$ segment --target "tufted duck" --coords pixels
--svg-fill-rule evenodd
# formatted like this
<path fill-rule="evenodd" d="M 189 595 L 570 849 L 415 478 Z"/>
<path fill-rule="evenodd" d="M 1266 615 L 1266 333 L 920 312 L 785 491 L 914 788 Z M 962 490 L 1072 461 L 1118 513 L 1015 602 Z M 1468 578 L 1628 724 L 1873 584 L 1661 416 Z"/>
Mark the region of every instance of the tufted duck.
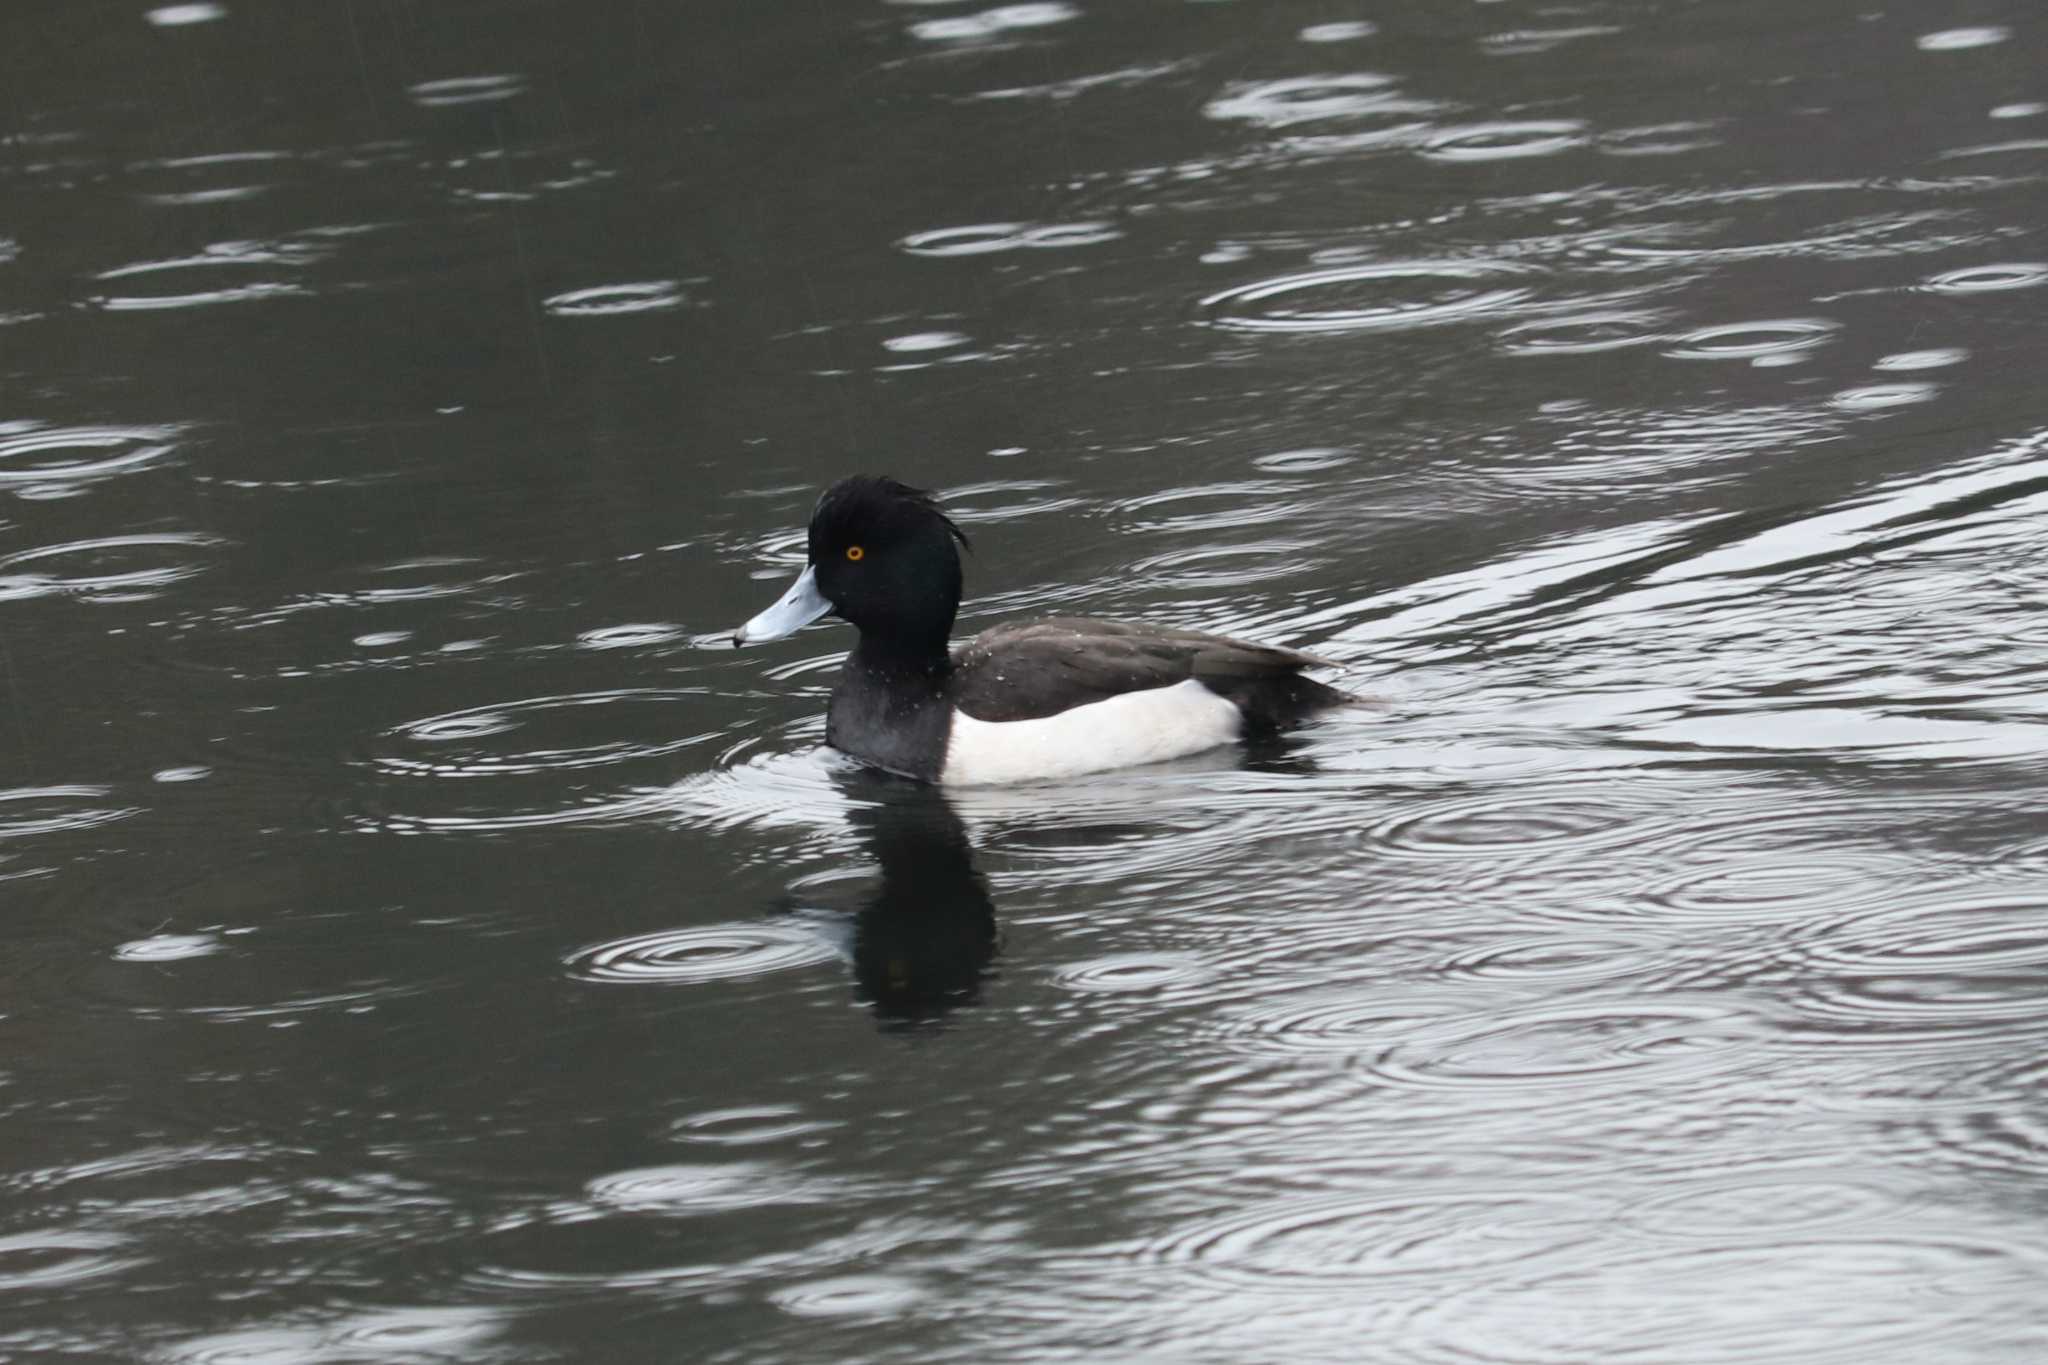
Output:
<path fill-rule="evenodd" d="M 823 493 L 808 527 L 808 566 L 782 598 L 734 633 L 736 646 L 781 638 L 833 611 L 860 631 L 830 700 L 826 742 L 876 767 L 913 778 L 955 785 L 985 785 L 1069 776 L 1194 754 L 1249 735 L 1271 734 L 1316 712 L 1360 700 L 1300 674 L 1305 667 L 1342 665 L 1302 652 L 1194 631 L 1108 620 L 1057 617 L 994 627 L 954 649 L 948 644 L 963 589 L 959 549 L 968 539 L 927 493 L 883 477 L 853 475 Z"/>

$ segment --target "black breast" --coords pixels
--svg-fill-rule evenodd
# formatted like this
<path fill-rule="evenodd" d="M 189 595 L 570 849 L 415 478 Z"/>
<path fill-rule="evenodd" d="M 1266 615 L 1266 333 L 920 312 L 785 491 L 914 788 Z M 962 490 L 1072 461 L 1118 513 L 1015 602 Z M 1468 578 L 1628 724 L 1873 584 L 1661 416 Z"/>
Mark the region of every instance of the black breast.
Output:
<path fill-rule="evenodd" d="M 944 764 L 951 714 L 945 675 L 864 664 L 858 651 L 847 659 L 827 710 L 827 744 L 884 770 L 927 781 L 936 781 Z"/>

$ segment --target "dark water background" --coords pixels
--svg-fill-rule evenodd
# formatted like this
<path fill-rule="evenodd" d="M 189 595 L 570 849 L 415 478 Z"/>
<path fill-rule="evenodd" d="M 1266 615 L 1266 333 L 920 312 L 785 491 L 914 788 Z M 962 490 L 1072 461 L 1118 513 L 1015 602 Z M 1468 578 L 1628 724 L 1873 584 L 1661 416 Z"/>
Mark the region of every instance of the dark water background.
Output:
<path fill-rule="evenodd" d="M 2048 12 L 2020 0 L 1238 0 L 179 3 L 8 0 L 0 45 L 0 1359 L 191 1363 L 621 1361 L 2037 1362 L 2048 1355 L 2048 449 Z M 952 800 L 866 778 L 817 747 L 842 628 L 739 654 L 721 640 L 793 571 L 815 488 L 863 467 L 941 488 L 977 537 L 965 626 L 1052 607 L 1232 630 L 1344 657 L 1385 710 L 1323 723 L 1283 749 Z"/>

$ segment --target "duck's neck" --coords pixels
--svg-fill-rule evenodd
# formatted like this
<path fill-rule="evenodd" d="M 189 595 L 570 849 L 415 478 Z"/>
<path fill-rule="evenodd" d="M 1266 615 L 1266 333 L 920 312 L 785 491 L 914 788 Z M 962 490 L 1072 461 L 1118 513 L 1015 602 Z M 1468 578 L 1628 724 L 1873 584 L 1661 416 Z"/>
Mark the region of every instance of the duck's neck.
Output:
<path fill-rule="evenodd" d="M 846 661 L 846 672 L 862 672 L 895 687 L 914 686 L 921 681 L 928 681 L 935 687 L 942 685 L 952 667 L 947 637 L 943 634 L 908 640 L 896 636 L 882 637 L 863 633 Z"/>
<path fill-rule="evenodd" d="M 952 666 L 943 640 L 911 648 L 896 640 L 881 640 L 865 635 L 845 661 L 828 709 L 827 744 L 886 770 L 926 780 L 936 780 L 943 759 L 951 706 L 946 689 Z"/>

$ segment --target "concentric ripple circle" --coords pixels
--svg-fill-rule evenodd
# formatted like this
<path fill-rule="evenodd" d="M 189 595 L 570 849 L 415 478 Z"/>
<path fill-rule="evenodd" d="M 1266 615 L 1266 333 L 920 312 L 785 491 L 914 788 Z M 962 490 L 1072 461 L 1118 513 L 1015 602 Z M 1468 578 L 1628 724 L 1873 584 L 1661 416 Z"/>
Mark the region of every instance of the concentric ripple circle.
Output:
<path fill-rule="evenodd" d="M 1243 1051 L 1351 1055 L 1380 1053 L 1398 1040 L 1440 1021 L 1458 1017 L 1456 1006 L 1435 998 L 1390 997 L 1383 994 L 1339 986 L 1302 989 L 1221 1008 L 1214 1017 L 1227 1037 Z"/>
<path fill-rule="evenodd" d="M 846 1317 L 883 1318 L 897 1316 L 928 1295 L 923 1285 L 911 1278 L 896 1275 L 876 1273 L 839 1276 L 802 1283 L 772 1292 L 768 1297 L 783 1311 L 799 1317 Z"/>
<path fill-rule="evenodd" d="M 51 595 L 71 595 L 101 601 L 135 601 L 155 597 L 163 588 L 205 572 L 210 566 L 192 552 L 213 549 L 225 543 L 216 537 L 195 533 L 121 535 L 34 548 L 0 558 L 0 600 Z"/>
<path fill-rule="evenodd" d="M 754 1106 L 703 1112 L 677 1121 L 671 1128 L 671 1136 L 680 1142 L 726 1148 L 769 1145 L 807 1137 L 829 1130 L 836 1125 L 825 1121 L 807 1118 L 795 1106 Z"/>
<path fill-rule="evenodd" d="M 36 428 L 0 437 L 0 483 L 13 485 L 66 483 L 96 479 L 131 472 L 160 462 L 172 449 L 177 427 L 101 427 Z"/>
<path fill-rule="evenodd" d="M 117 960 L 127 962 L 164 963 L 211 955 L 222 950 L 224 945 L 218 937 L 210 934 L 175 934 L 161 933 L 119 944 L 113 955 Z"/>
<path fill-rule="evenodd" d="M 1892 383 L 1860 386 L 1840 391 L 1829 399 L 1830 406 L 1842 411 L 1857 412 L 1879 411 L 1929 401 L 1938 395 L 1939 388 L 1931 383 Z"/>
<path fill-rule="evenodd" d="M 1636 998 L 1611 1002 L 1556 1002 L 1522 1010 L 1502 1011 L 1411 1032 L 1389 1048 L 1373 1065 L 1374 1073 L 1392 1084 L 1425 1089 L 1476 1087 L 1522 1089 L 1576 1085 L 1589 1076 L 1709 1059 L 1755 1037 L 1759 1029 L 1730 1007 L 1691 1004 L 1679 1001 Z"/>
<path fill-rule="evenodd" d="M 1213 974 L 1213 969 L 1201 959 L 1189 955 L 1166 953 L 1123 953 L 1071 964 L 1055 972 L 1055 981 L 1066 989 L 1091 993 L 1156 992 L 1207 981 Z"/>
<path fill-rule="evenodd" d="M 363 763 L 397 780 L 351 819 L 364 828 L 455 834 L 628 822 L 661 817 L 671 809 L 670 786 L 680 776 L 676 755 L 720 740 L 719 731 L 705 728 L 701 688 L 624 688 L 519 699 L 426 717 L 397 726 L 375 737 Z"/>
<path fill-rule="evenodd" d="M 1990 1066 L 1950 1073 L 1947 1084 L 1900 1127 L 1918 1137 L 1918 1160 L 1951 1168 L 2020 1176 L 2033 1183 L 2048 1177 L 2048 1114 L 2040 1100 L 2048 1091 L 2048 1059 L 2036 1048 L 2026 1055 Z"/>
<path fill-rule="evenodd" d="M 1211 119 L 1248 122 L 1269 128 L 1376 113 L 1387 105 L 1394 83 L 1393 77 L 1375 73 L 1356 73 L 1344 75 L 1290 78 L 1234 88 L 1227 94 L 1209 102 L 1204 111 Z"/>
<path fill-rule="evenodd" d="M 807 1178 L 772 1163 L 753 1161 L 682 1163 L 612 1172 L 589 1181 L 585 1196 L 599 1207 L 624 1213 L 699 1214 L 752 1208 L 766 1205 L 819 1202 L 844 1191 L 840 1184 L 822 1179 Z"/>
<path fill-rule="evenodd" d="M 1794 1002 L 1829 1033 L 1849 1034 L 1853 1041 L 1916 1039 L 1968 1041 L 1989 1031 L 2022 1029 L 2037 1035 L 2042 1027 L 2033 983 L 2048 964 L 2048 921 L 2038 900 L 2018 897 L 1975 903 L 1936 899 L 1865 914 L 1852 914 L 1817 929 L 1798 946 L 1805 973 Z"/>
<path fill-rule="evenodd" d="M 680 628 L 663 623 L 634 623 L 585 631 L 577 636 L 578 644 L 591 649 L 631 649 L 676 643 L 684 638 L 684 633 Z"/>
<path fill-rule="evenodd" d="M 1373 827 L 1369 836 L 1376 845 L 1396 855 L 1495 855 L 1508 850 L 1571 844 L 1589 848 L 1627 836 L 1638 816 L 1631 808 L 1589 797 L 1578 800 L 1555 798 L 1533 802 L 1492 795 L 1445 803 L 1418 813 L 1397 815 Z"/>
<path fill-rule="evenodd" d="M 1023 249 L 1058 249 L 1094 245 L 1115 240 L 1124 234 L 1111 223 L 1097 221 L 1037 224 L 1011 222 L 983 224 L 919 231 L 900 240 L 897 245 L 910 255 L 938 258 L 980 255 Z"/>
<path fill-rule="evenodd" d="M 0 1293 L 15 1294 L 62 1288 L 90 1279 L 117 1273 L 137 1263 L 135 1259 L 117 1253 L 128 1244 L 126 1239 L 116 1235 L 81 1230 L 52 1228 L 0 1237 Z"/>
<path fill-rule="evenodd" d="M 656 280 L 596 286 L 557 294 L 542 301 L 544 310 L 555 317 L 592 317 L 671 310 L 682 305 L 685 300 L 680 282 L 675 280 Z"/>
<path fill-rule="evenodd" d="M 1506 262 L 1410 261 L 1366 264 L 1278 277 L 1222 291 L 1202 299 L 1200 306 L 1206 322 L 1217 327 L 1251 332 L 1311 334 L 1404 329 L 1476 320 L 1506 312 L 1531 297 L 1533 286 L 1523 282 L 1536 271 L 1531 267 Z"/>
<path fill-rule="evenodd" d="M 1846 1236 L 1761 1241 L 1751 1234 L 1742 1243 L 1641 1253 L 1505 1279 L 1431 1308 L 1425 1325 L 1447 1361 L 1498 1361 L 1500 1342 L 1514 1341 L 1516 1365 L 1580 1365 L 1589 1360 L 1687 1361 L 1688 1365 L 1863 1365 L 1875 1361 L 1994 1357 L 1976 1351 L 1974 1327 L 1980 1320 L 2010 1322 L 2018 1305 L 2037 1293 L 2042 1269 L 2036 1257 L 1988 1241 L 1890 1234 L 1865 1238 Z"/>
<path fill-rule="evenodd" d="M 565 959 L 565 964 L 578 979 L 602 983 L 685 985 L 717 980 L 744 979 L 836 960 L 834 949 L 819 936 L 799 928 L 777 925 L 735 923 L 665 931 L 620 939 L 580 949 Z"/>
<path fill-rule="evenodd" d="M 1194 1266 L 1218 1280 L 1269 1293 L 1322 1294 L 1339 1285 L 1398 1276 L 1465 1276 L 1477 1271 L 1495 1271 L 1552 1254 L 1570 1239 L 1563 1232 L 1573 1225 L 1594 1226 L 1603 1209 L 1596 1201 L 1574 1196 L 1525 1193 L 1439 1194 L 1414 1191 L 1395 1194 L 1342 1194 L 1280 1199 L 1186 1226 L 1137 1250 L 1138 1260 Z"/>
<path fill-rule="evenodd" d="M 1237 587 L 1300 573 L 1313 546 L 1301 542 L 1267 541 L 1238 545 L 1219 545 L 1181 550 L 1155 556 L 1135 565 L 1132 571 L 1156 587 L 1180 589 L 1217 589 Z"/>
<path fill-rule="evenodd" d="M 1997 264 L 1959 269 L 1942 273 L 1927 280 L 1922 288 L 1932 292 L 1951 294 L 1973 294 L 2036 287 L 2048 282 L 2048 263 L 2027 262 Z"/>
<path fill-rule="evenodd" d="M 1810 1178 L 1750 1178 L 1690 1182 L 1676 1190 L 1632 1206 L 1623 1216 L 1630 1225 L 1671 1241 L 1708 1241 L 1766 1233 L 1808 1235 L 1818 1230 L 1881 1217 L 1893 1211 L 1894 1199 L 1877 1188 L 1848 1181 Z"/>
<path fill-rule="evenodd" d="M 1563 982 L 1577 980 L 1597 981 L 1613 976 L 1617 963 L 1635 960 L 1643 951 L 1643 945 L 1619 939 L 1569 938 L 1557 935 L 1519 935 L 1496 939 L 1446 956 L 1439 965 L 1446 972 L 1477 977 L 1524 981 Z"/>
<path fill-rule="evenodd" d="M 1487 123 L 1447 129 L 1429 140 L 1419 152 L 1426 159 L 1443 162 L 1476 162 L 1537 157 L 1551 155 L 1584 145 L 1587 140 L 1585 124 L 1569 120 Z"/>
<path fill-rule="evenodd" d="M 1496 337 L 1500 350 L 1507 355 L 1527 356 L 1595 354 L 1665 341 L 1659 316 L 1646 312 L 1613 310 L 1534 320 L 1504 329 Z"/>
<path fill-rule="evenodd" d="M 107 312 L 148 312 L 309 295 L 309 285 L 290 276 L 327 255 L 327 248 L 302 240 L 298 241 L 241 241 L 217 243 L 194 255 L 141 261 L 100 272 L 93 279 L 111 284 L 117 292 L 94 294 L 86 302 Z"/>
<path fill-rule="evenodd" d="M 493 103 L 514 98 L 524 93 L 527 83 L 522 75 L 509 73 L 447 77 L 417 82 L 406 91 L 420 107 L 434 108 Z"/>
<path fill-rule="evenodd" d="M 1846 850 L 1823 855 L 1761 849 L 1736 851 L 1656 881 L 1643 892 L 1645 901 L 1663 911 L 1734 923 L 1812 913 L 1836 905 L 1854 903 L 1878 893 L 1903 870 L 1904 860 L 1880 854 Z"/>
<path fill-rule="evenodd" d="M 1673 358 L 1707 360 L 1748 360 L 1792 356 L 1817 348 L 1830 340 L 1840 327 L 1830 320 L 1814 318 L 1789 318 L 1717 325 L 1698 329 L 1680 338 L 1677 344 L 1663 353 Z"/>
<path fill-rule="evenodd" d="M 109 788 L 81 784 L 0 790 L 0 839 L 39 836 L 58 832 L 92 828 L 136 813 L 136 808 L 111 807 L 94 804 L 109 794 Z"/>
<path fill-rule="evenodd" d="M 592 768 L 624 761 L 664 757 L 705 741 L 710 735 L 673 734 L 676 706 L 701 694 L 688 689 L 625 689 L 534 698 L 452 712 L 407 723 L 385 732 L 389 750 L 374 757 L 377 767 L 398 774 L 452 778 L 486 777 Z M 516 735 L 519 743 L 481 742 Z"/>

